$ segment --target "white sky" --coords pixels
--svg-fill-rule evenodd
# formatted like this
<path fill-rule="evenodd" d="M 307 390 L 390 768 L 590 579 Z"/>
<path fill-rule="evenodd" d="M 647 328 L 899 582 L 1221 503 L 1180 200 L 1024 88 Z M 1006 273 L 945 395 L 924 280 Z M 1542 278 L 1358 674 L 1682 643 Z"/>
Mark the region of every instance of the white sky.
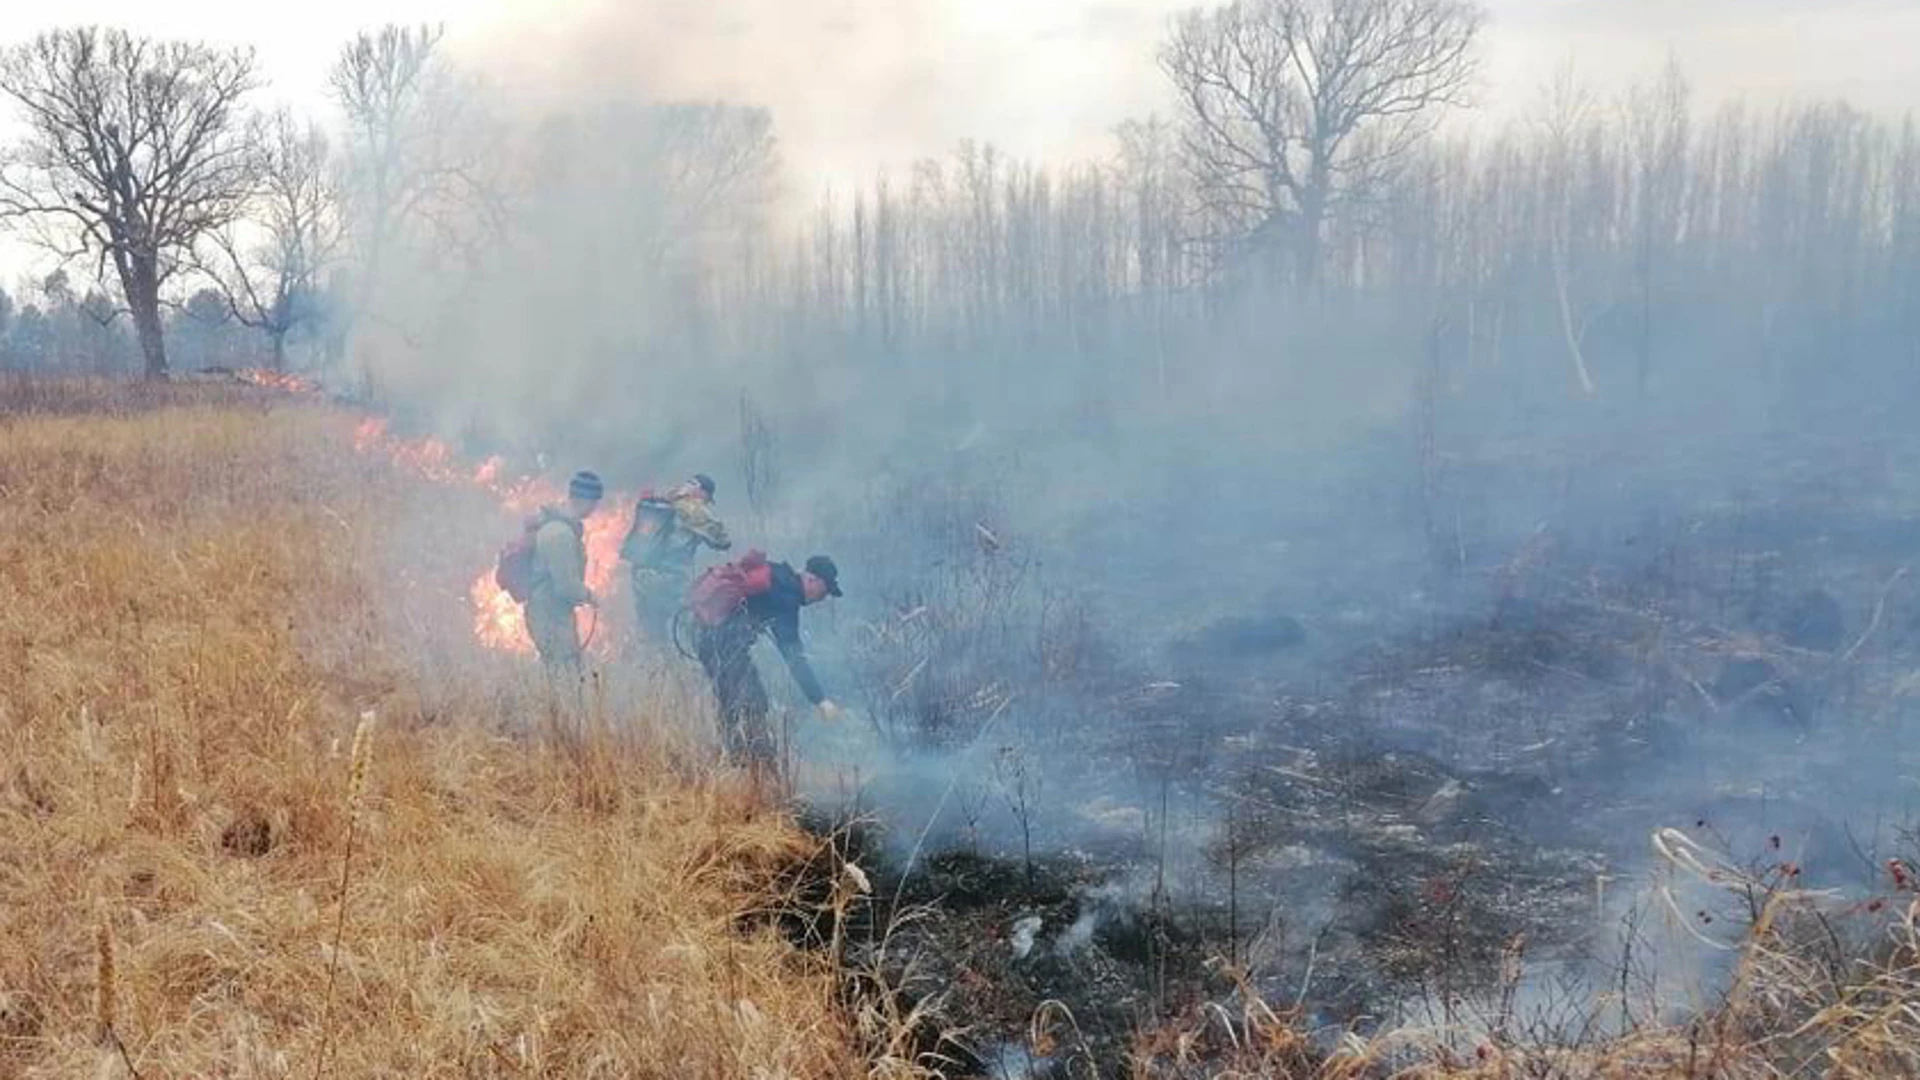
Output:
<path fill-rule="evenodd" d="M 358 29 L 389 21 L 444 21 L 457 54 L 484 68 L 529 109 L 592 96 L 720 96 L 770 105 L 793 182 L 803 191 L 856 183 L 884 164 L 898 170 L 915 157 L 944 154 L 962 137 L 991 139 L 1016 157 L 1050 159 L 1101 152 L 1115 123 L 1165 107 L 1154 52 L 1170 17 L 1191 0 L 297 0 L 72 0 L 46 5 L 14 0 L 0 26 L 0 46 L 53 26 L 89 22 L 120 25 L 151 34 L 253 44 L 273 85 L 269 96 L 312 111 L 325 110 L 324 73 L 341 42 Z M 1484 102 L 1495 117 L 1522 111 L 1543 80 L 1571 56 L 1583 77 L 1605 88 L 1654 74 L 1670 52 L 1678 55 L 1702 98 L 1846 97 L 1873 110 L 1903 110 L 1920 100 L 1920 0 L 1487 0 L 1493 17 L 1485 42 Z M 13 278 L 20 255 L 14 244 L 0 248 L 0 281 Z"/>

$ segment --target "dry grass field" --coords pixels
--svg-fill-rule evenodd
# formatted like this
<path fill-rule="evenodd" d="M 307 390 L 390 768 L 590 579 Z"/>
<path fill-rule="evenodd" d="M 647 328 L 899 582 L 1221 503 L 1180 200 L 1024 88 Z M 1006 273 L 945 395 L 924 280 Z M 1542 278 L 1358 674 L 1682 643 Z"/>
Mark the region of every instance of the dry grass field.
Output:
<path fill-rule="evenodd" d="M 842 1076 L 866 1071 L 839 1016 L 833 967 L 741 916 L 769 904 L 772 875 L 813 843 L 728 778 L 715 775 L 638 723 L 552 728 L 526 681 L 477 668 L 430 704 L 410 685 L 428 642 L 411 640 L 392 603 L 390 521 L 467 511 L 459 494 L 352 455 L 348 419 L 319 406 L 252 401 L 203 407 L 186 395 L 167 402 L 119 402 L 103 413 L 68 407 L 0 419 L 0 975 L 0 1077 Z"/>

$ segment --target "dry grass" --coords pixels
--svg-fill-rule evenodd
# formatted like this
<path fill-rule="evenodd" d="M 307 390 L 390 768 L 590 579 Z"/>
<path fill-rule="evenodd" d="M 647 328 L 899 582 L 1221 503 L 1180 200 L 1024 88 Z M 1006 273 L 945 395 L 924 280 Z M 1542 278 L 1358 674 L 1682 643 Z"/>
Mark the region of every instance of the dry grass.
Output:
<path fill-rule="evenodd" d="M 0 371 L 0 415 L 70 415 L 131 414 L 170 405 L 203 406 L 217 404 L 236 409 L 264 409 L 280 402 L 280 398 L 234 375 L 186 375 L 168 382 L 82 376 L 58 377 Z"/>
<path fill-rule="evenodd" d="M 492 658 L 445 677 L 459 643 L 436 640 L 392 575 L 394 523 L 436 510 L 484 517 L 485 508 L 350 454 L 346 419 L 317 406 L 208 407 L 175 402 L 87 416 L 65 407 L 0 422 L 0 739 L 0 1077 L 144 1076 L 838 1077 L 864 1071 L 836 1002 L 837 975 L 823 955 L 801 952 L 745 913 L 767 906 L 770 882 L 812 843 L 731 779 L 702 771 L 662 723 L 624 725 L 605 707 L 563 733 L 525 736 L 542 712 L 512 663 Z M 364 711 L 378 714 L 356 806 L 352 759 L 357 725 Z M 443 673 L 442 691 L 420 690 L 421 656 Z"/>

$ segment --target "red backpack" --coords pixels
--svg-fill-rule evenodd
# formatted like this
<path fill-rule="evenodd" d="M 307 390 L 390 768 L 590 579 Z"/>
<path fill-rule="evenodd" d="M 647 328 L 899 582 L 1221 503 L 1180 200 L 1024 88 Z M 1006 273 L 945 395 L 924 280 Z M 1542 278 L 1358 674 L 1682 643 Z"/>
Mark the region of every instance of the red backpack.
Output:
<path fill-rule="evenodd" d="M 752 597 L 764 594 L 772 588 L 772 566 L 762 551 L 748 550 L 739 560 L 709 568 L 696 579 L 689 593 L 687 607 L 700 622 L 711 627 L 718 627 L 736 612 Z"/>
<path fill-rule="evenodd" d="M 534 585 L 534 561 L 537 533 L 549 520 L 567 520 L 544 510 L 539 514 L 527 519 L 521 534 L 501 548 L 497 557 L 494 577 L 496 584 L 516 602 L 524 604 L 530 599 Z M 577 522 L 568 522 L 577 532 L 582 528 Z"/>

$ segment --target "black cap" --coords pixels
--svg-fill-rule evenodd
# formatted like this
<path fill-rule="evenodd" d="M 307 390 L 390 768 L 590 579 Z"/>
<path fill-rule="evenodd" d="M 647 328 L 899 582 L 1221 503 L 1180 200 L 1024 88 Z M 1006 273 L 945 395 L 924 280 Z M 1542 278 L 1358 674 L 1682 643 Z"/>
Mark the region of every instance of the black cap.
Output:
<path fill-rule="evenodd" d="M 716 484 L 711 477 L 703 473 L 696 473 L 693 478 L 693 482 L 701 488 L 710 500 L 714 497 L 716 490 Z"/>
<path fill-rule="evenodd" d="M 584 470 L 574 474 L 569 483 L 568 492 L 570 498 L 594 501 L 600 500 L 604 494 L 603 483 L 596 473 Z"/>
<path fill-rule="evenodd" d="M 832 559 L 823 555 L 814 555 L 805 562 L 805 571 L 822 580 L 826 586 L 828 595 L 840 598 L 843 594 L 838 583 L 838 570 Z"/>

